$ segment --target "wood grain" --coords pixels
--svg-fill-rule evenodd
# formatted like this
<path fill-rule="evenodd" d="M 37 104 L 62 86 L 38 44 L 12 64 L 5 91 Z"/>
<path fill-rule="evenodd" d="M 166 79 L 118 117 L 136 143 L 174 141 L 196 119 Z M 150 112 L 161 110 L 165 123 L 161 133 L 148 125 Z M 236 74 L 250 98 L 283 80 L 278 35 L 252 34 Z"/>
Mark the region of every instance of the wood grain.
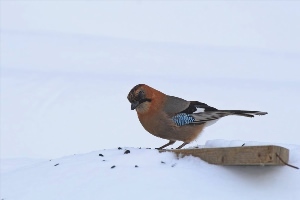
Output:
<path fill-rule="evenodd" d="M 187 156 L 191 155 L 199 158 L 211 164 L 222 165 L 284 165 L 284 163 L 279 159 L 277 155 L 279 155 L 284 162 L 288 163 L 289 157 L 289 150 L 283 147 L 271 145 L 266 146 L 248 146 L 236 147 L 214 148 L 206 148 L 184 149 L 160 150 L 160 152 L 173 152 L 179 157 Z"/>

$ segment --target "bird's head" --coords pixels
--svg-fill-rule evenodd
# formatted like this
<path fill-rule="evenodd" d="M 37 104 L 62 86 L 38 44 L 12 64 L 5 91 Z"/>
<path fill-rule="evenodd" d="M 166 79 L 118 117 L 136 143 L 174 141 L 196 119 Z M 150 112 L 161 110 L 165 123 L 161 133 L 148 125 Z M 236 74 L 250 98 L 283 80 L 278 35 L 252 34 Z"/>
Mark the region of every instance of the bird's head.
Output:
<path fill-rule="evenodd" d="M 131 110 L 137 109 L 137 111 L 142 110 L 143 110 L 146 105 L 147 104 L 148 104 L 152 101 L 150 91 L 149 89 L 150 87 L 144 84 L 139 84 L 132 88 L 127 97 L 127 98 L 131 104 Z"/>

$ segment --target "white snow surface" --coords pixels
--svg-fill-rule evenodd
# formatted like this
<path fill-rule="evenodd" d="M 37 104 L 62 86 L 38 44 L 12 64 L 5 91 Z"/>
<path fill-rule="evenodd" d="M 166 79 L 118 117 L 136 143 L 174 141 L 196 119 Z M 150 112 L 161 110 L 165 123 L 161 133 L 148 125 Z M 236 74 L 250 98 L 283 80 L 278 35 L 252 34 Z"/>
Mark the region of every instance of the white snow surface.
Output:
<path fill-rule="evenodd" d="M 40 161 L 31 161 L 34 163 L 18 167 L 19 159 L 1 160 L 1 199 L 8 200 L 38 200 L 69 199 L 76 200 L 87 199 L 91 200 L 95 199 L 130 199 L 134 200 L 143 199 L 222 199 L 226 200 L 239 199 L 272 199 L 276 200 L 287 199 L 294 199 L 300 195 L 300 171 L 286 166 L 220 166 L 209 164 L 196 157 L 189 156 L 177 159 L 173 153 L 160 153 L 154 149 L 123 147 L 122 148 L 105 149 L 83 154 L 76 154 L 56 159 Z M 232 146 L 251 145 L 263 145 L 265 143 L 236 141 L 212 140 L 199 148 Z M 300 145 L 279 144 L 291 150 L 289 163 L 300 166 Z M 23 160 L 23 162 L 30 162 L 30 160 Z M 130 153 L 124 154 L 127 149 Z M 16 165 L 11 164 L 15 161 Z"/>

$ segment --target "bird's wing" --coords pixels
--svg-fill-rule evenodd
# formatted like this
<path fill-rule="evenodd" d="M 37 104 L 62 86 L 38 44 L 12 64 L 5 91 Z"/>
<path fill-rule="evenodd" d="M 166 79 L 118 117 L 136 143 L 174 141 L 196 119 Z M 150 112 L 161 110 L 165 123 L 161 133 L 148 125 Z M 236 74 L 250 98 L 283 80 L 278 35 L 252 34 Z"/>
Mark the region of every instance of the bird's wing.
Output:
<path fill-rule="evenodd" d="M 255 111 L 237 110 L 219 110 L 204 103 L 196 101 L 188 101 L 175 97 L 170 97 L 168 104 L 167 110 L 170 111 L 166 113 L 173 113 L 172 119 L 176 125 L 180 126 L 187 125 L 197 125 L 207 123 L 208 125 L 212 122 L 214 122 L 220 118 L 230 115 L 235 115 L 247 117 L 254 117 L 254 115 L 264 115 L 268 112 Z"/>
<path fill-rule="evenodd" d="M 163 109 L 165 113 L 170 114 L 170 115 L 179 113 L 183 110 L 187 109 L 189 107 L 190 103 L 190 102 L 180 98 L 172 96 L 168 96 L 167 94 L 166 101 L 165 100 L 164 105 Z"/>
<path fill-rule="evenodd" d="M 212 121 L 216 120 L 225 116 L 230 115 L 230 113 L 221 112 L 215 111 L 206 111 L 208 112 L 203 112 L 192 114 L 182 113 L 176 114 L 176 115 L 172 117 L 172 119 L 176 125 L 180 126 L 187 125 L 198 125 L 206 123 Z"/>
<path fill-rule="evenodd" d="M 192 114 L 189 115 L 194 118 L 194 122 L 191 124 L 201 124 L 216 120 L 220 119 L 221 118 L 226 116 L 231 115 L 231 113 L 215 111 L 206 111 L 208 112 L 203 112 Z"/>
<path fill-rule="evenodd" d="M 188 103 L 190 103 L 188 107 L 180 112 L 181 113 L 191 114 L 195 113 L 199 113 L 211 111 L 215 111 L 219 110 L 206 104 L 198 101 L 191 101 Z"/>
<path fill-rule="evenodd" d="M 185 113 L 180 113 L 172 117 L 173 120 L 175 124 L 179 126 L 188 125 L 193 125 L 191 124 L 197 125 L 206 123 L 206 125 L 210 125 L 211 122 L 214 122 L 220 118 L 230 115 L 235 115 L 247 117 L 254 117 L 254 115 L 263 115 L 267 114 L 267 112 L 255 111 L 235 110 L 216 110 L 214 111 L 207 111 L 189 114 Z"/>
<path fill-rule="evenodd" d="M 201 102 L 195 101 L 185 101 L 189 103 L 186 107 L 179 111 L 179 109 L 172 118 L 175 124 L 179 126 L 195 124 L 202 124 L 207 122 L 208 121 L 214 120 L 227 115 L 222 114 L 224 115 L 220 116 L 215 114 L 212 114 L 219 110 L 216 109 L 216 108 L 209 106 L 206 104 Z"/>
<path fill-rule="evenodd" d="M 190 116 L 194 118 L 193 124 L 200 124 L 215 120 L 230 115 L 235 115 L 247 117 L 254 117 L 254 115 L 265 115 L 268 113 L 266 112 L 256 111 L 238 110 L 217 110 L 213 111 L 208 111 L 190 114 Z"/>
<path fill-rule="evenodd" d="M 164 111 L 169 114 L 173 114 L 184 113 L 189 114 L 207 111 L 216 111 L 217 109 L 206 104 L 198 101 L 187 101 L 183 99 L 177 97 L 171 96 L 167 96 L 166 101 L 164 107 Z"/>

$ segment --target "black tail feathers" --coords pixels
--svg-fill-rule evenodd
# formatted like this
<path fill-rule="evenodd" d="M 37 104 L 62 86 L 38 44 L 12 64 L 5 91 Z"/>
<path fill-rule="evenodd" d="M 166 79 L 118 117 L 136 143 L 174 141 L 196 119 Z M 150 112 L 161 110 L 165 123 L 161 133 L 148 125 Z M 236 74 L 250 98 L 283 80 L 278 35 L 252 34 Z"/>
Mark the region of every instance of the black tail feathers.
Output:
<path fill-rule="evenodd" d="M 264 115 L 268 114 L 267 112 L 255 111 L 238 110 L 237 110 L 220 110 L 218 111 L 224 112 L 231 113 L 229 114 L 242 116 L 249 117 L 254 117 L 254 115 Z"/>

